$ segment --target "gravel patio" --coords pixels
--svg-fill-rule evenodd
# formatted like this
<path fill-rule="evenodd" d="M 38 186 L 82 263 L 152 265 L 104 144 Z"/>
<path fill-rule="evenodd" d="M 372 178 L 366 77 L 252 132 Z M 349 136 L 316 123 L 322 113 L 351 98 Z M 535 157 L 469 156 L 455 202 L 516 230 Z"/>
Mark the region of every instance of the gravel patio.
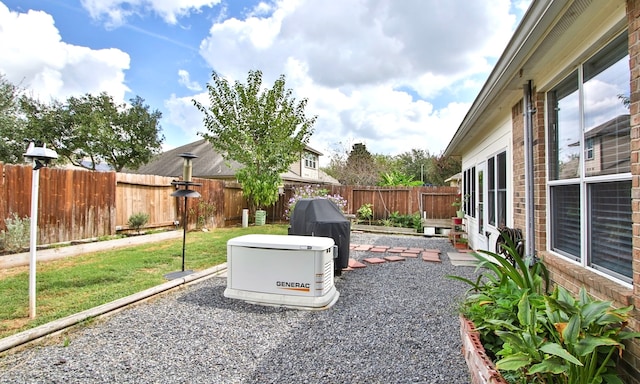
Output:
<path fill-rule="evenodd" d="M 226 281 L 225 277 L 214 277 L 131 307 L 88 325 L 76 328 L 64 336 L 11 353 L 0 359 L 0 383 L 350 383 L 469 383 L 469 375 L 461 350 L 457 305 L 467 289 L 463 283 L 444 277 L 448 274 L 474 276 L 475 267 L 453 267 L 446 254 L 455 250 L 446 239 L 436 238 L 359 233 L 353 232 L 350 243 L 392 246 L 415 247 L 441 250 L 441 262 L 426 262 L 419 257 L 373 265 L 345 272 L 335 282 L 341 297 L 332 308 L 322 311 L 309 311 L 253 305 L 223 297 Z M 349 257 L 359 260 L 378 255 L 352 250 Z"/>

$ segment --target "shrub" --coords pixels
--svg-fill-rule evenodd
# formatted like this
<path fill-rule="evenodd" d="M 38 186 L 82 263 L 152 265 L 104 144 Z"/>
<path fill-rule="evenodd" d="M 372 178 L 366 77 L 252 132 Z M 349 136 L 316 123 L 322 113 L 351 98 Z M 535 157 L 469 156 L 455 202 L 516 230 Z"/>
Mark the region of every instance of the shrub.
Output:
<path fill-rule="evenodd" d="M 382 225 L 389 226 L 408 228 L 414 228 L 419 233 L 422 229 L 422 222 L 421 217 L 419 212 L 412 214 L 407 214 L 405 215 L 401 214 L 397 211 L 390 213 L 389 219 L 384 221 L 385 222 L 389 223 L 389 225 L 384 224 Z"/>
<path fill-rule="evenodd" d="M 334 202 L 344 214 L 347 202 L 343 197 L 338 194 L 332 195 L 329 194 L 327 189 L 322 189 L 317 186 L 307 185 L 293 188 L 294 194 L 289 200 L 287 209 L 285 211 L 285 216 L 287 220 L 292 216 L 296 204 L 300 199 L 307 198 L 325 198 Z"/>
<path fill-rule="evenodd" d="M 21 250 L 29 247 L 30 237 L 30 221 L 29 217 L 20 218 L 16 213 L 13 213 L 11 218 L 4 219 L 7 230 L 0 232 L 0 247 L 6 251 L 13 253 L 21 251 Z"/>
<path fill-rule="evenodd" d="M 548 295 L 548 272 L 540 261 L 530 263 L 521 257 L 510 239 L 505 239 L 507 244 L 502 246 L 514 260 L 514 265 L 500 255 L 485 251 L 496 263 L 481 255 L 475 255 L 480 262 L 479 267 L 487 268 L 488 274 L 481 274 L 475 282 L 462 277 L 449 276 L 472 285 L 472 291 L 462 304 L 461 313 L 474 323 L 480 334 L 483 345 L 500 371 L 508 373 L 509 378 L 519 383 L 577 384 L 598 383 L 622 383 L 617 377 L 615 368 L 616 356 L 620 356 L 624 348 L 623 340 L 640 337 L 640 333 L 624 331 L 632 306 L 614 309 L 611 302 L 593 300 L 582 287 L 577 299 L 562 287 L 557 287 Z"/>
<path fill-rule="evenodd" d="M 146 225 L 149 219 L 149 215 L 145 213 L 141 212 L 139 212 L 131 215 L 128 220 L 128 226 L 133 229 L 139 234 L 140 234 L 140 229 Z"/>
<path fill-rule="evenodd" d="M 373 215 L 372 204 L 368 203 L 367 204 L 363 204 L 357 211 L 357 215 L 358 219 L 363 221 L 366 220 L 371 221 Z"/>

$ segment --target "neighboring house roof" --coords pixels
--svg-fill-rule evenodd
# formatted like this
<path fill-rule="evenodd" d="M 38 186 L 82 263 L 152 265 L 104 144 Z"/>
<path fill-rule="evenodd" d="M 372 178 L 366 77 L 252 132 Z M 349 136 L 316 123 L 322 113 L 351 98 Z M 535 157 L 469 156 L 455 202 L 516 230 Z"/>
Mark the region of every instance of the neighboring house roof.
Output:
<path fill-rule="evenodd" d="M 462 179 L 462 173 L 460 172 L 453 175 L 445 180 L 443 181 L 446 183 L 459 183 Z"/>
<path fill-rule="evenodd" d="M 235 178 L 235 171 L 242 166 L 236 162 L 230 162 L 229 167 L 222 156 L 214 150 L 212 144 L 205 139 L 201 139 L 159 154 L 148 163 L 135 170 L 125 169 L 126 173 L 148 174 L 172 177 L 180 177 L 183 173 L 183 162 L 179 155 L 183 153 L 190 153 L 196 156 L 193 160 L 193 168 L 192 173 L 194 177 L 205 178 Z"/>
<path fill-rule="evenodd" d="M 148 163 L 135 170 L 126 169 L 122 172 L 141 174 L 148 174 L 171 177 L 178 177 L 182 176 L 183 170 L 183 162 L 181 161 L 180 154 L 185 153 L 190 153 L 196 156 L 193 161 L 193 177 L 216 179 L 235 179 L 235 172 L 243 166 L 239 163 L 234 161 L 227 162 L 222 155 L 215 151 L 212 144 L 205 139 L 203 139 L 169 150 L 158 155 Z M 318 183 L 339 184 L 337 180 L 327 175 L 322 171 L 318 169 L 319 179 L 312 179 L 304 178 L 290 170 L 281 175 L 284 182 Z M 305 149 L 317 155 L 322 155 L 321 152 L 307 146 Z"/>

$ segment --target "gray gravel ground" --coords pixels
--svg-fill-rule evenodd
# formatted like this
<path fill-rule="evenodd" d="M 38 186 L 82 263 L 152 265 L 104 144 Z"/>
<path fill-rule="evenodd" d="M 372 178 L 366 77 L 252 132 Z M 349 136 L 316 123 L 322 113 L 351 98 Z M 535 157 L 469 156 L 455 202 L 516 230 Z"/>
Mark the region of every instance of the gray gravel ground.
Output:
<path fill-rule="evenodd" d="M 467 287 L 458 281 L 445 278 L 447 274 L 474 276 L 474 267 L 452 267 L 446 253 L 453 250 L 447 240 L 413 236 L 398 236 L 352 233 L 350 243 L 442 249 L 442 263 L 423 262 L 420 258 L 369 266 L 342 274 L 335 282 L 341 297 L 332 308 L 322 311 L 307 311 L 254 305 L 223 297 L 227 279 L 215 277 L 124 310 L 87 326 L 77 328 L 55 343 L 49 342 L 7 355 L 0 360 L 0 383 L 369 383 L 469 383 L 469 375 L 461 351 L 457 306 Z M 350 257 L 360 259 L 379 255 L 351 251 Z"/>

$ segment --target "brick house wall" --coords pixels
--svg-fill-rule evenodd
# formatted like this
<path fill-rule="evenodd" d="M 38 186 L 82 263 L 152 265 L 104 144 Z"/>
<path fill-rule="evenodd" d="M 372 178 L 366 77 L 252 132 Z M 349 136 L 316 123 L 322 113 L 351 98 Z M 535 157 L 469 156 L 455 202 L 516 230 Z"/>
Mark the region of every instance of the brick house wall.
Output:
<path fill-rule="evenodd" d="M 513 210 L 512 214 L 513 220 L 513 227 L 521 229 L 525 234 L 526 214 L 525 166 L 524 135 L 525 130 L 523 108 L 523 100 L 521 100 L 512 107 L 512 158 L 513 190 Z"/>
<path fill-rule="evenodd" d="M 533 145 L 534 181 L 534 198 L 535 248 L 537 250 L 546 249 L 546 211 L 547 201 L 546 178 L 546 163 L 545 116 L 546 112 L 545 107 L 545 94 L 542 92 L 536 93 L 534 88 L 533 97 L 533 101 L 536 112 L 533 116 Z"/>
<path fill-rule="evenodd" d="M 533 150 L 534 196 L 534 222 L 535 250 L 541 250 L 546 248 L 546 174 L 545 119 L 545 94 L 533 91 L 533 104 L 535 111 L 533 118 L 533 134 L 532 138 Z M 513 150 L 512 167 L 514 177 L 513 182 L 514 199 L 513 204 L 513 213 L 514 227 L 524 230 L 526 225 L 525 198 L 525 183 L 524 120 L 524 102 L 521 100 L 512 107 L 512 146 Z"/>
<path fill-rule="evenodd" d="M 533 93 L 536 111 L 533 118 L 534 197 L 535 248 L 549 270 L 553 283 L 558 284 L 576 294 L 581 287 L 585 287 L 590 295 L 598 299 L 612 301 L 616 307 L 635 305 L 628 328 L 640 332 L 640 100 L 640 0 L 627 0 L 627 8 L 630 62 L 631 118 L 631 158 L 633 222 L 633 288 L 626 287 L 600 275 L 546 251 L 546 210 L 547 204 L 546 191 L 545 114 L 545 92 Z M 512 107 L 512 144 L 513 194 L 513 209 L 514 227 L 525 229 L 524 142 L 524 127 L 523 100 Z M 627 384 L 640 384 L 640 341 L 627 342 L 622 361 L 618 364 L 621 370 L 621 377 Z"/>

